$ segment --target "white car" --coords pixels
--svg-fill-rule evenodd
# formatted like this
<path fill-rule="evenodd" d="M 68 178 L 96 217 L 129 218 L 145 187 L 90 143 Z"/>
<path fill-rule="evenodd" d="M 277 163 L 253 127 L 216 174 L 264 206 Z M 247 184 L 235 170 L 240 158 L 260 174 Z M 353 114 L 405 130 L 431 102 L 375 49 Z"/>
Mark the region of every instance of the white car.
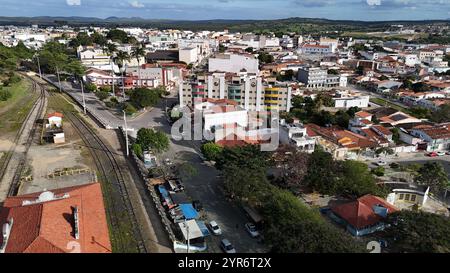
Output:
<path fill-rule="evenodd" d="M 445 152 L 441 151 L 437 152 L 436 152 L 438 156 L 444 156 L 447 154 Z"/>
<path fill-rule="evenodd" d="M 226 253 L 236 253 L 236 251 L 235 249 L 228 239 L 222 239 L 220 245 L 222 250 Z"/>
<path fill-rule="evenodd" d="M 222 233 L 222 232 L 219 226 L 216 221 L 213 221 L 209 222 L 209 227 L 211 231 L 214 235 L 221 235 Z"/>
<path fill-rule="evenodd" d="M 247 231 L 250 235 L 250 236 L 254 238 L 259 237 L 260 234 L 259 233 L 256 227 L 253 223 L 247 223 L 246 222 L 245 227 Z"/>
<path fill-rule="evenodd" d="M 381 161 L 377 161 L 375 164 L 378 166 L 386 166 L 387 164 L 387 162 L 383 161 L 379 160 Z"/>

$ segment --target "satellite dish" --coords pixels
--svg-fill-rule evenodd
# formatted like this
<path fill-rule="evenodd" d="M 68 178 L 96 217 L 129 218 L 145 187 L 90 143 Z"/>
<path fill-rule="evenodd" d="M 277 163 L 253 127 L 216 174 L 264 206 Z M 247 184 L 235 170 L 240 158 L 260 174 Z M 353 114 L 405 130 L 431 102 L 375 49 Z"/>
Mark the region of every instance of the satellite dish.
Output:
<path fill-rule="evenodd" d="M 39 202 L 43 202 L 50 201 L 54 199 L 54 193 L 53 193 L 49 191 L 45 191 L 41 193 L 38 198 Z"/>

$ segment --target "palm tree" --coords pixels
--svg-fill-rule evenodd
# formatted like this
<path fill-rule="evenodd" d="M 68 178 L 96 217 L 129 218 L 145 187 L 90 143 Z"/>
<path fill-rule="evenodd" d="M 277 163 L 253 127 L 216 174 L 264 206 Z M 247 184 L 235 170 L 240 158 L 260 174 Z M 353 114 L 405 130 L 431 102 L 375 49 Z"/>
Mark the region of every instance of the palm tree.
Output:
<path fill-rule="evenodd" d="M 121 68 L 123 67 L 124 63 L 124 61 L 130 61 L 130 56 L 127 52 L 119 50 L 116 54 L 114 58 L 114 60 L 121 70 L 122 70 Z M 122 90 L 123 96 L 125 96 L 124 85 L 124 71 L 122 71 Z"/>
<path fill-rule="evenodd" d="M 131 53 L 132 57 L 136 59 L 138 64 L 138 81 L 139 87 L 141 87 L 140 72 L 140 58 L 145 56 L 145 50 L 142 45 L 141 45 L 133 48 Z"/>
<path fill-rule="evenodd" d="M 114 83 L 114 74 L 115 76 L 114 67 L 114 57 L 117 51 L 117 45 L 112 43 L 108 43 L 103 49 L 104 53 L 110 55 L 111 57 L 111 66 L 113 79 L 112 82 L 112 90 L 113 96 L 115 96 Z"/>

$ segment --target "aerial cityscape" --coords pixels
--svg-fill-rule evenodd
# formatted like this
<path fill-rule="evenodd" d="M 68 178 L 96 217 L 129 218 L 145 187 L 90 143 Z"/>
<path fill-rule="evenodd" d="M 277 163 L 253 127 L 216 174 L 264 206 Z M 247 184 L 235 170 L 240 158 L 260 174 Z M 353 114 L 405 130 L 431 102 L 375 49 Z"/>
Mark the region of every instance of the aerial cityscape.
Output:
<path fill-rule="evenodd" d="M 21 1 L 0 0 L 0 207 L 0 253 L 135 253 L 210 254 L 249 253 L 255 255 L 224 267 L 272 267 L 267 253 L 450 253 L 450 0 L 423 1 L 377 0 L 255 1 L 249 0 L 185 1 L 67 0 Z M 178 267 L 214 268 L 214 262 L 185 259 Z"/>

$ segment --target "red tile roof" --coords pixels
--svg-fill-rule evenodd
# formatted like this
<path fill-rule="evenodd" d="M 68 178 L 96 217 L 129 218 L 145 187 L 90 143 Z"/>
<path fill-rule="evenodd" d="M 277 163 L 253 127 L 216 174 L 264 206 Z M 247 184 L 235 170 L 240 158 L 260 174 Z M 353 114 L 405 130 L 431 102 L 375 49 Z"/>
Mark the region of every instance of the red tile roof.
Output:
<path fill-rule="evenodd" d="M 360 111 L 356 113 L 355 116 L 362 118 L 367 118 L 373 116 L 373 115 L 367 112 L 363 111 Z"/>
<path fill-rule="evenodd" d="M 63 114 L 58 112 L 53 112 L 55 113 L 51 113 L 47 115 L 47 118 L 56 117 L 58 117 L 63 118 Z"/>
<path fill-rule="evenodd" d="M 356 228 L 360 229 L 376 224 L 383 219 L 383 218 L 374 212 L 373 207 L 377 205 L 380 205 L 388 209 L 388 214 L 397 211 L 397 208 L 391 205 L 381 198 L 371 195 L 365 195 L 355 201 L 340 205 L 335 206 L 331 208 L 332 211 L 347 222 L 347 223 Z"/>
<path fill-rule="evenodd" d="M 446 139 L 450 138 L 450 131 L 448 127 L 446 126 L 434 126 L 436 127 L 423 128 L 419 129 L 429 136 L 430 138 L 435 139 Z"/>
<path fill-rule="evenodd" d="M 34 201 L 38 199 L 41 193 L 35 193 L 7 198 L 0 210 L 0 222 L 1 226 L 12 219 L 13 223 L 6 247 L 5 253 L 56 253 L 69 252 L 73 250 L 71 244 L 78 244 L 82 253 L 111 253 L 111 246 L 100 184 L 91 184 L 54 190 L 51 192 L 57 197 L 61 197 L 67 193 L 68 197 L 27 204 L 23 204 L 24 201 Z M 74 218 L 73 211 L 74 207 L 78 207 L 79 239 L 74 237 Z M 0 238 L 0 245 L 4 239 Z"/>

